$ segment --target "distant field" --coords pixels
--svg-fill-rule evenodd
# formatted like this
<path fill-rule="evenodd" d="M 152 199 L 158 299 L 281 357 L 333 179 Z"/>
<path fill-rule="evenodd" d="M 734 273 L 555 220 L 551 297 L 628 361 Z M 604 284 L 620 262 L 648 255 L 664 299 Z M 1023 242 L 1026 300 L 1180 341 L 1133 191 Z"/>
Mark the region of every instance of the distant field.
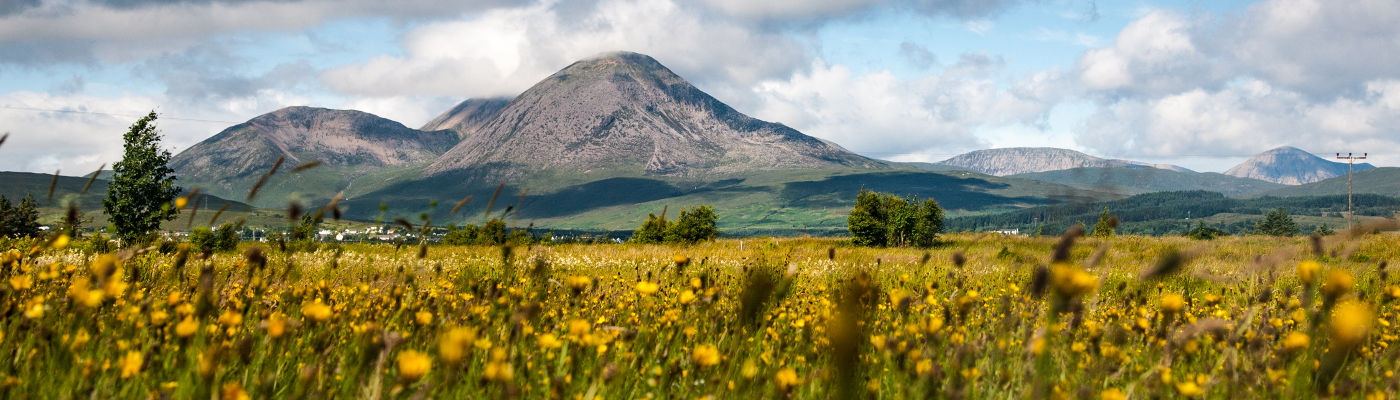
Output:
<path fill-rule="evenodd" d="M 1400 347 L 1395 344 L 1400 279 L 1384 263 L 1400 261 L 1400 245 L 1393 234 L 1328 238 L 1316 254 L 1307 238 L 1234 237 L 1212 241 L 1124 236 L 1106 240 L 1082 239 L 1067 250 L 1064 263 L 1051 263 L 1058 239 L 958 233 L 931 250 L 854 248 L 832 239 L 728 239 L 686 247 L 615 245 L 488 247 L 345 245 L 305 254 L 262 249 L 260 258 L 244 256 L 253 246 L 206 260 L 174 254 L 125 255 L 121 263 L 79 247 L 23 253 L 24 243 L 0 243 L 4 256 L 0 354 L 8 355 L 0 374 L 0 396 L 7 398 L 202 398 L 245 391 L 254 398 L 703 398 L 1125 398 L 1251 398 L 1354 397 L 1396 391 Z"/>

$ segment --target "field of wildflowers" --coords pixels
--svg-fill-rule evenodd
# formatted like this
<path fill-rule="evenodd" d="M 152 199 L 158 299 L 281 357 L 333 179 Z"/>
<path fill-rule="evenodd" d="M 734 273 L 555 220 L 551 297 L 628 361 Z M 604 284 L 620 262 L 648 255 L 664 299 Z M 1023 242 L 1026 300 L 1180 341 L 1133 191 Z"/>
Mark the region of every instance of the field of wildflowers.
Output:
<path fill-rule="evenodd" d="M 104 255 L 68 245 L 66 237 L 34 242 L 7 242 L 0 263 L 0 393 L 3 398 L 777 398 L 1311 398 L 1387 398 L 1400 390 L 1397 318 L 1400 278 L 1387 273 L 1387 260 L 1400 260 L 1400 242 L 1394 234 L 1345 234 L 1324 239 L 1233 237 L 1206 242 L 1180 238 L 1037 238 L 955 233 L 931 250 L 860 248 L 827 238 L 723 240 L 684 247 L 628 244 L 489 247 L 354 245 L 295 254 L 244 243 L 237 252 L 205 254 L 182 247 L 170 252 L 135 248 Z"/>

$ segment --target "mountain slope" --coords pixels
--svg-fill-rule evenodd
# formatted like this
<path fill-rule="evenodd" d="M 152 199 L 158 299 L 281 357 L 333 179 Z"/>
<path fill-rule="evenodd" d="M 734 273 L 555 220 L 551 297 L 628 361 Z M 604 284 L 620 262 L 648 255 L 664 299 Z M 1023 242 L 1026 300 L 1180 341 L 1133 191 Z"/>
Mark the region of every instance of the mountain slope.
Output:
<path fill-rule="evenodd" d="M 1235 177 L 1216 173 L 1205 173 L 1183 172 L 1153 168 L 1075 168 L 1062 170 L 1011 175 L 1011 177 L 1023 178 L 1128 194 L 1138 194 L 1154 192 L 1201 190 L 1217 192 L 1227 195 L 1240 195 L 1260 192 L 1284 187 L 1279 184 L 1252 179 Z"/>
<path fill-rule="evenodd" d="M 358 111 L 300 107 L 288 107 L 255 118 L 229 128 L 173 157 L 171 164 L 184 187 L 200 186 L 207 193 L 241 200 L 261 176 L 272 168 L 279 156 L 286 159 L 277 176 L 263 188 L 254 204 L 265 207 L 284 207 L 287 200 L 300 201 L 327 198 L 342 190 L 369 190 L 382 185 L 402 170 L 420 168 L 456 143 L 457 135 L 449 131 L 425 132 L 408 128 L 396 122 Z M 317 161 L 324 163 L 319 167 L 292 173 L 294 166 Z"/>
<path fill-rule="evenodd" d="M 980 150 L 965 153 L 937 163 L 938 164 L 990 175 L 1001 176 L 1089 167 L 1094 168 L 1154 168 L 1185 172 L 1193 172 L 1179 166 L 1160 164 L 1152 164 L 1133 161 L 1105 159 L 1088 155 L 1081 152 L 1067 149 L 1039 147 L 1018 147 Z"/>
<path fill-rule="evenodd" d="M 483 126 L 425 169 L 427 175 L 488 168 L 495 176 L 518 177 L 541 171 L 563 171 L 597 177 L 624 175 L 657 175 L 698 177 L 716 174 L 782 169 L 853 168 L 887 168 L 887 163 L 859 156 L 779 124 L 754 119 L 735 110 L 698 89 L 650 57 L 641 54 L 621 52 L 579 61 L 548 77 L 520 95 Z"/>
<path fill-rule="evenodd" d="M 1394 167 L 1379 167 L 1353 173 L 1352 181 L 1353 193 L 1360 193 L 1379 194 L 1389 196 L 1400 196 L 1400 168 Z M 1329 195 L 1343 195 L 1347 193 L 1347 177 L 1344 172 L 1342 175 L 1328 179 L 1296 186 L 1287 186 L 1277 189 L 1260 193 L 1261 196 L 1306 196 Z"/>
<path fill-rule="evenodd" d="M 0 195 L 9 199 L 14 205 L 26 196 L 33 196 L 41 212 L 40 223 L 55 223 L 61 220 L 68 205 L 73 204 L 84 213 L 84 217 L 94 219 L 94 223 L 86 224 L 88 228 L 101 227 L 106 225 L 102 201 L 106 197 L 109 180 L 99 177 L 88 186 L 90 176 L 59 176 L 55 182 L 54 175 L 22 172 L 0 172 Z M 211 195 L 205 195 L 199 200 L 200 214 L 206 216 L 198 222 L 207 222 L 215 210 L 228 205 L 226 212 L 248 213 L 254 210 L 250 205 Z M 186 228 L 185 219 L 180 219 L 177 228 Z M 184 187 L 183 195 L 187 195 L 191 187 Z M 52 198 L 48 197 L 51 184 L 53 188 Z M 181 216 L 190 215 L 188 209 Z M 223 221 L 231 220 L 225 217 Z"/>
<path fill-rule="evenodd" d="M 469 99 L 462 102 L 425 124 L 420 130 L 427 131 L 450 130 L 458 133 L 459 138 L 465 138 L 472 135 L 484 124 L 492 118 L 510 103 L 510 99 L 502 98 L 489 98 L 485 99 Z"/>
<path fill-rule="evenodd" d="M 1254 156 L 1242 163 L 1226 171 L 1226 175 L 1249 178 L 1290 185 L 1306 184 L 1345 175 L 1348 169 L 1347 164 L 1330 161 L 1294 147 L 1285 146 L 1269 150 Z M 1369 163 L 1357 163 L 1353 168 L 1358 171 L 1376 168 Z"/>

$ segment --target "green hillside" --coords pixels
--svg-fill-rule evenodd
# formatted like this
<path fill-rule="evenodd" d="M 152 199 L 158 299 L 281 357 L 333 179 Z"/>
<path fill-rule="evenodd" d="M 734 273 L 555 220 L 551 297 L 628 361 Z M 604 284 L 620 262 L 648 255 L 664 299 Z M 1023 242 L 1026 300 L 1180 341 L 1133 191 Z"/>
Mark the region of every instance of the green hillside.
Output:
<path fill-rule="evenodd" d="M 1119 232 L 1156 235 L 1178 233 L 1195 220 L 1204 220 L 1222 225 L 1216 227 L 1232 233 L 1247 232 L 1256 220 L 1267 211 L 1280 208 L 1299 218 L 1305 232 L 1324 225 L 1336 230 L 1347 225 L 1342 213 L 1346 208 L 1346 195 L 1280 197 L 1264 197 L 1248 199 L 1231 198 L 1215 192 L 1199 191 L 1184 191 L 1143 194 L 1119 200 L 1078 203 L 1065 203 L 1036 207 L 1000 214 L 956 217 L 949 220 L 947 226 L 950 231 L 983 231 L 1007 229 L 1019 229 L 1023 232 L 1042 232 L 1048 234 L 1057 234 L 1076 224 L 1094 225 L 1098 220 L 1099 213 L 1106 208 L 1121 221 Z M 1369 194 L 1355 196 L 1354 201 L 1358 217 L 1376 218 L 1389 217 L 1400 211 L 1400 198 Z M 1235 217 L 1229 218 L 1217 217 L 1229 214 Z"/>
<path fill-rule="evenodd" d="M 1354 193 L 1367 193 L 1391 196 L 1400 196 L 1400 168 L 1394 167 L 1383 167 L 1369 170 L 1354 172 L 1352 185 Z M 1257 196 L 1307 196 L 1347 194 L 1347 176 L 1341 176 L 1321 181 L 1297 186 L 1287 186 L 1276 189 L 1258 193 Z"/>
<path fill-rule="evenodd" d="M 109 181 L 102 179 L 94 180 L 86 192 L 82 191 L 89 181 L 88 177 L 59 176 L 55 184 L 54 175 L 22 172 L 0 172 L 0 194 L 16 203 L 27 195 L 33 197 L 39 206 L 41 224 L 53 224 L 61 220 L 69 204 L 76 204 L 85 217 L 94 219 L 87 227 L 100 227 L 108 224 L 103 213 L 102 199 L 106 196 Z M 256 214 L 254 208 L 246 204 L 210 195 L 203 195 L 198 205 L 205 218 L 199 221 L 206 224 L 215 211 L 227 205 L 229 206 L 221 216 L 221 220 L 250 216 Z M 187 223 L 177 224 L 180 228 L 188 225 L 187 221 L 171 221 Z M 53 184 L 52 198 L 48 197 L 51 184 Z M 185 194 L 191 188 L 185 187 Z"/>
<path fill-rule="evenodd" d="M 1245 195 L 1285 187 L 1284 185 L 1252 179 L 1235 177 L 1216 173 L 1203 173 L 1183 172 L 1154 168 L 1075 168 L 1062 170 L 1011 175 L 1015 177 L 1063 184 L 1078 187 L 1131 195 L 1156 192 L 1173 191 L 1205 190 L 1231 195 Z"/>
<path fill-rule="evenodd" d="M 998 177 L 959 171 L 788 170 L 757 172 L 738 177 L 719 177 L 702 181 L 650 176 L 625 176 L 568 185 L 555 177 L 505 185 L 492 209 L 495 217 L 508 208 L 520 210 L 509 215 L 515 225 L 574 230 L 632 230 L 650 213 L 676 215 L 680 208 L 703 204 L 713 205 L 720 217 L 720 229 L 734 235 L 787 234 L 831 235 L 845 233 L 845 218 L 860 188 L 937 199 L 951 215 L 974 215 L 1002 212 L 1040 205 L 1087 201 L 1118 196 L 1039 181 Z M 479 223 L 497 185 L 473 178 L 455 175 L 403 183 L 345 201 L 346 216 L 359 219 L 390 219 L 402 217 L 417 223 L 424 212 L 432 217 L 435 225 Z M 450 215 L 451 208 L 468 194 L 473 198 L 457 215 Z M 380 215 L 379 204 L 387 205 L 388 211 Z M 530 194 L 520 196 L 526 188 Z"/>

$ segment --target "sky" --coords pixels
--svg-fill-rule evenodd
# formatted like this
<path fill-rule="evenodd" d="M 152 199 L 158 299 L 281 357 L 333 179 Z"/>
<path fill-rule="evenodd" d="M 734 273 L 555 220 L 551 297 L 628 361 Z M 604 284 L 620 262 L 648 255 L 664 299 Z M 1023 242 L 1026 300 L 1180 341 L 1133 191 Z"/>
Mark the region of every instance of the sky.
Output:
<path fill-rule="evenodd" d="M 574 61 L 605 52 L 632 51 L 650 55 L 709 94 L 756 118 L 779 122 L 872 158 L 934 162 L 976 149 L 1029 146 L 1065 147 L 1103 157 L 1175 164 L 1200 171 L 1221 172 L 1253 155 L 1278 146 L 1294 146 L 1329 158 L 1334 153 L 1368 153 L 1368 162 L 1385 167 L 1400 162 L 1400 2 L 1390 0 L 1122 1 L 1064 0 L 398 0 L 0 0 L 0 132 L 10 133 L 0 148 L 0 170 L 82 175 L 120 160 L 122 132 L 141 115 L 156 110 L 165 146 L 176 153 L 228 127 L 282 107 L 299 105 L 362 110 L 417 128 L 463 99 L 515 95 Z"/>

